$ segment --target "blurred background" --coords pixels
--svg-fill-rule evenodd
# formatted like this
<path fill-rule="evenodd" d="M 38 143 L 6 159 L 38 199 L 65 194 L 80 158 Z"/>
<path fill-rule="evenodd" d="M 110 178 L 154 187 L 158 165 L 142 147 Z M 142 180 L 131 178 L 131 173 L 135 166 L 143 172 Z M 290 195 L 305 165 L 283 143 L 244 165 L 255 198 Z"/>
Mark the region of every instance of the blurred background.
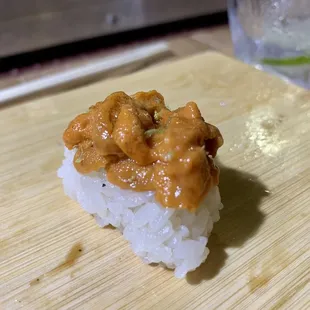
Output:
<path fill-rule="evenodd" d="M 224 11 L 226 7 L 226 0 L 213 1 L 203 0 L 132 0 L 65 0 L 27 0 L 23 1 L 15 0 L 2 0 L 0 10 L 1 28 L 0 45 L 1 43 L 0 56 L 3 57 L 28 52 L 87 39 L 115 34 L 183 20 Z"/>
<path fill-rule="evenodd" d="M 126 74 L 158 63 L 193 54 L 211 48 L 219 50 L 227 54 L 232 54 L 232 46 L 227 21 L 226 0 L 168 0 L 40 0 L 0 0 L 0 90 L 5 90 L 44 77 L 60 74 L 73 69 L 82 69 L 73 74 L 74 83 L 68 83 L 68 79 L 62 79 L 67 83 L 57 83 L 41 89 L 53 88 L 55 86 L 76 87 L 78 80 L 81 84 L 104 78 Z M 109 62 L 115 64 L 96 71 L 85 73 L 84 67 L 91 64 L 95 65 L 107 57 L 115 57 Z M 7 97 L 7 93 L 0 92 L 0 101 L 4 102 L 19 96 Z M 10 95 L 18 94 L 19 89 L 12 89 Z M 149 49 L 140 52 L 139 48 L 149 46 Z M 129 53 L 133 60 L 124 61 Z M 158 42 L 166 44 L 159 46 L 153 46 Z"/>

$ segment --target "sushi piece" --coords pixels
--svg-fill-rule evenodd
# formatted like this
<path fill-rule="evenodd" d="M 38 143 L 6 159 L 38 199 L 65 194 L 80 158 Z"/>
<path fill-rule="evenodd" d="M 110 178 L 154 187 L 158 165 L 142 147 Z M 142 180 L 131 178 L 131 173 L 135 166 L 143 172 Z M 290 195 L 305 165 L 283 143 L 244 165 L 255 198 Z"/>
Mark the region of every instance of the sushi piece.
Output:
<path fill-rule="evenodd" d="M 94 216 L 98 224 L 103 227 L 110 224 L 118 228 L 129 243 L 134 253 L 146 263 L 158 263 L 175 270 L 175 277 L 182 278 L 190 271 L 194 270 L 207 258 L 209 251 L 206 245 L 214 223 L 219 220 L 219 211 L 222 207 L 218 186 L 219 180 L 219 171 L 212 161 L 223 142 L 222 136 L 216 127 L 205 122 L 195 102 L 188 102 L 184 107 L 171 111 L 166 107 L 163 96 L 155 91 L 137 93 L 131 96 L 121 92 L 113 93 L 103 101 L 91 106 L 87 112 L 79 115 L 72 120 L 63 134 L 65 159 L 58 171 L 58 176 L 62 179 L 65 193 L 80 204 L 83 209 Z"/>

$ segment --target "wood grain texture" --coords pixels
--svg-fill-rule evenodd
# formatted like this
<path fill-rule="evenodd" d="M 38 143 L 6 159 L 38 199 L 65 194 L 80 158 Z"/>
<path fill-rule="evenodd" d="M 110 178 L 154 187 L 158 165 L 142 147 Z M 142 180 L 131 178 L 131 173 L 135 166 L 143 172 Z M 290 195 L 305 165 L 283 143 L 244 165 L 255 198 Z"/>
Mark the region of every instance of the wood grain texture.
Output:
<path fill-rule="evenodd" d="M 1 131 L 0 146 L 1 233 L 0 298 L 3 309 L 309 309 L 309 269 L 310 138 L 310 93 L 214 52 L 208 52 L 203 54 L 140 72 L 129 76 L 90 85 L 61 94 L 23 103 L 0 110 Z M 218 162 L 221 167 L 220 189 L 225 207 L 210 239 L 209 246 L 211 252 L 206 263 L 182 280 L 175 279 L 172 272 L 157 266 L 146 266 L 132 254 L 128 245 L 116 229 L 99 229 L 92 217 L 83 212 L 79 206 L 64 195 L 60 181 L 56 176 L 56 170 L 61 163 L 63 150 L 61 135 L 70 119 L 110 93 L 121 89 L 132 94 L 139 90 L 158 89 L 165 97 L 167 103 L 172 109 L 192 99 L 198 103 L 206 120 L 219 126 L 225 138 L 225 146 L 219 151 Z"/>

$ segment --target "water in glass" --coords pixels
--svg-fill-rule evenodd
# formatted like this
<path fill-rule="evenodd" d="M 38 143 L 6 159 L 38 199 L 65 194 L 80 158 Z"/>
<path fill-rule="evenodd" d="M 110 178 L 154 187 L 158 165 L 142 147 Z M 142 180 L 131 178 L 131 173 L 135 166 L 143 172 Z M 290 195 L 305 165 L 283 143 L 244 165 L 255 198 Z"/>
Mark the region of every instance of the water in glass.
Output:
<path fill-rule="evenodd" d="M 230 27 L 236 56 L 243 61 L 253 65 L 258 68 L 278 74 L 306 88 L 310 88 L 310 0 L 228 0 L 228 8 Z"/>

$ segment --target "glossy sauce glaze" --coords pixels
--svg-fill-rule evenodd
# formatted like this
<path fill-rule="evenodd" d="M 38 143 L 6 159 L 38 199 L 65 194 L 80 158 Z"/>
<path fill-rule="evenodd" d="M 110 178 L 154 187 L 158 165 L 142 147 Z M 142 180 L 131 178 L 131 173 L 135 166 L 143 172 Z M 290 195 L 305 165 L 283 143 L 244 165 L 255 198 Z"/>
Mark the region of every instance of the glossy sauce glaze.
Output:
<path fill-rule="evenodd" d="M 155 91 L 137 93 L 129 97 L 123 92 L 116 92 L 107 97 L 103 102 L 99 102 L 89 108 L 88 112 L 79 115 L 71 121 L 63 136 L 64 143 L 68 149 L 78 148 L 74 160 L 74 167 L 81 173 L 86 174 L 104 167 L 109 181 L 123 189 L 131 189 L 137 191 L 155 191 L 156 200 L 166 207 L 196 209 L 202 199 L 207 193 L 209 188 L 218 184 L 219 172 L 212 159 L 223 142 L 222 136 L 216 127 L 205 122 L 195 102 L 190 102 L 184 107 L 171 111 L 166 107 L 162 95 Z"/>

